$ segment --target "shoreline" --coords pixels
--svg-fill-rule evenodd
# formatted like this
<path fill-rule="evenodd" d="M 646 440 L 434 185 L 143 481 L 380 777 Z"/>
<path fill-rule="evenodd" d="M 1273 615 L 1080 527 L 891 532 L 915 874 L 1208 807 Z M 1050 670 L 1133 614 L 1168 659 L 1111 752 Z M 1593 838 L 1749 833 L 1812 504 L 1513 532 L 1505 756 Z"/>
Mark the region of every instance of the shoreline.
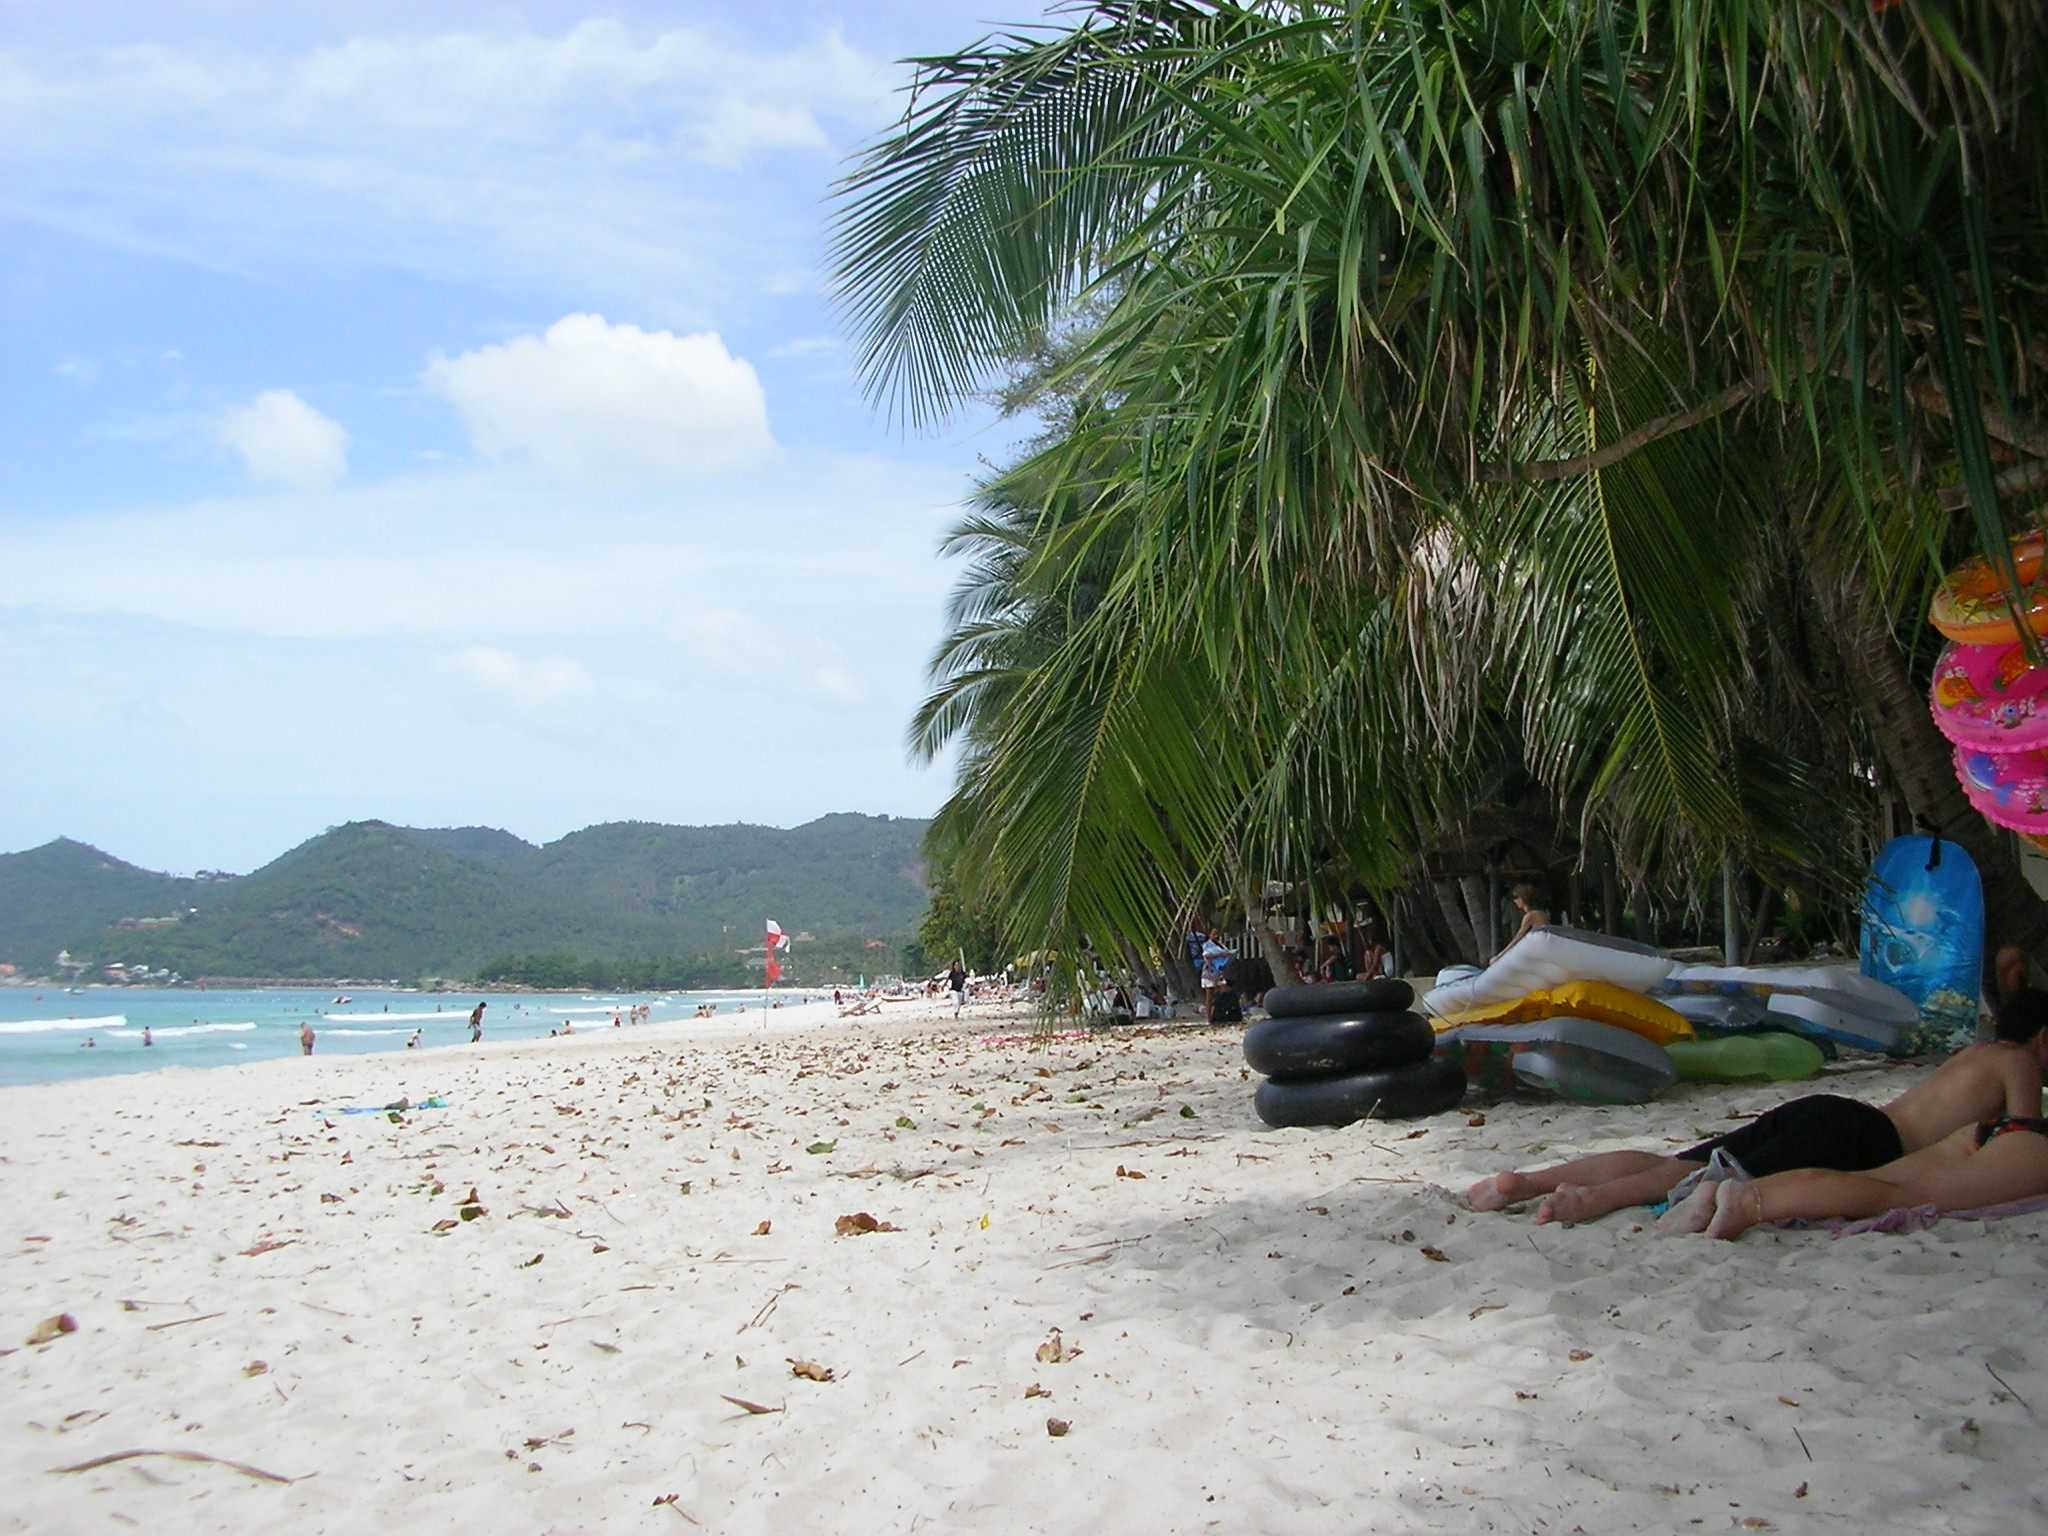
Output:
<path fill-rule="evenodd" d="M 1576 1229 L 1465 1211 L 1456 1193 L 1485 1172 L 1621 1145 L 1675 1145 L 1808 1090 L 1886 1099 L 1927 1069 L 1860 1063 L 1807 1084 L 1687 1085 L 1646 1107 L 1504 1099 L 1416 1122 L 1272 1132 L 1253 1119 L 1238 1029 L 1191 1023 L 1027 1044 L 1030 1006 L 918 1004 L 850 1020 L 758 1015 L 728 1034 L 690 1020 L 433 1054 L 393 1052 L 35 1085 L 9 1097 L 0 1142 L 11 1195 L 0 1362 L 19 1412 L 0 1421 L 0 1461 L 16 1490 L 0 1531 L 98 1528 L 122 1517 L 150 1529 L 469 1529 L 484 1521 L 558 1533 L 695 1522 L 716 1531 L 1289 1531 L 1802 1528 L 1816 1514 L 1874 1529 L 1984 1529 L 2034 1506 L 2031 1402 L 2048 1401 L 2048 1354 L 2032 1324 L 2048 1255 L 2041 1217 L 1860 1238 L 1770 1230 L 1729 1245 L 1656 1237 L 1628 1213 Z M 51 1470 L 137 1449 L 194 1451 L 290 1480 L 276 1483 L 217 1463 L 140 1459 L 57 1477 Z M 62 1311 L 77 1331 L 21 1348 L 36 1322 Z M 445 1105 L 391 1116 L 375 1106 L 433 1092 Z"/>
<path fill-rule="evenodd" d="M 348 999 L 357 1012 L 322 1011 L 335 995 L 323 989 L 262 988 L 272 1009 L 282 1001 L 290 1011 L 264 1036 L 246 1033 L 259 1027 L 226 992 L 214 1013 L 196 1007 L 198 995 L 183 989 L 110 987 L 92 996 L 58 994 L 44 1001 L 75 1006 L 79 1011 L 0 1022 L 0 1040 L 40 1041 L 100 1034 L 102 1049 L 88 1054 L 65 1049 L 43 1057 L 43 1068 L 19 1067 L 0 1049 L 0 1091 L 111 1076 L 150 1078 L 165 1072 L 245 1068 L 285 1059 L 304 1061 L 295 1038 L 299 1022 L 311 1022 L 317 1036 L 316 1060 L 387 1055 L 440 1056 L 450 1050 L 477 1050 L 463 1035 L 473 995 L 453 994 L 431 1014 L 403 1009 L 433 1003 L 440 994 L 399 994 L 383 989 Z M 495 1046 L 589 1038 L 615 1032 L 601 1015 L 641 1002 L 674 1011 L 616 1031 L 637 1038 L 665 1038 L 676 1025 L 729 1034 L 752 1014 L 809 1024 L 832 1007 L 829 992 L 801 1003 L 802 993 L 778 988 L 773 994 L 760 989 L 727 989 L 667 996 L 653 993 L 592 1000 L 586 1009 L 540 1008 L 538 1002 L 592 996 L 579 990 L 483 994 L 493 1005 L 483 1044 Z M 252 1058 L 220 1052 L 198 1060 L 129 1051 L 143 1023 L 154 1024 L 159 1047 L 189 1034 L 261 1042 Z M 415 1051 L 403 1044 L 411 1027 L 435 1032 Z M 719 1011 L 707 1020 L 687 1011 L 697 1000 L 712 1002 Z M 544 1030 L 554 1023 L 575 1023 L 575 1033 L 551 1037 Z M 179 1009 L 175 1023 L 160 1016 L 159 1004 L 174 1001 Z M 536 1001 L 505 1013 L 503 999 L 526 997 Z M 53 1061 L 83 1070 L 50 1069 Z M 189 1006 L 203 1017 L 184 1017 Z M 132 994 L 148 999 L 139 1009 Z"/>

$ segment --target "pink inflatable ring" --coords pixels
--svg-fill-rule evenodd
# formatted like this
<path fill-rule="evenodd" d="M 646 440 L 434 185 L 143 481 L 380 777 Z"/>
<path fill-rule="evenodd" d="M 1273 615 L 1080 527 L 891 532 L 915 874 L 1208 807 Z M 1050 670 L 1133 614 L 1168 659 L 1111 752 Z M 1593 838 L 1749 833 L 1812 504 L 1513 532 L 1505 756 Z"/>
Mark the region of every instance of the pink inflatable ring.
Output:
<path fill-rule="evenodd" d="M 1944 648 L 1934 671 L 1930 702 L 1936 725 L 1951 742 L 1966 751 L 1994 754 L 2029 752 L 2048 746 L 2048 666 L 2030 665 L 2021 644 L 1969 645 L 1952 642 Z"/>
<path fill-rule="evenodd" d="M 2048 751 L 1992 754 L 1960 750 L 1954 755 L 1958 777 L 1973 808 L 1995 824 L 2027 835 L 2048 833 Z"/>

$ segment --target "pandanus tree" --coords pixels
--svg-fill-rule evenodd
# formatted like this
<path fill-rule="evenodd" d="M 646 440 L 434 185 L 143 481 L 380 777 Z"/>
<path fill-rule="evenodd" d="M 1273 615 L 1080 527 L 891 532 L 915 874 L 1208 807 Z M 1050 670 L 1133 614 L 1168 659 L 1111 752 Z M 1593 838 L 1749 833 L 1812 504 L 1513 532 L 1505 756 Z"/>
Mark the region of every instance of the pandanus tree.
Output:
<path fill-rule="evenodd" d="M 1335 833 L 1366 880 L 1391 882 L 1463 808 L 1504 745 L 1639 877 L 1683 878 L 1733 855 L 1761 869 L 1839 866 L 1842 828 L 1883 787 L 1977 856 L 1995 931 L 2030 939 L 2048 932 L 2007 841 L 1968 812 L 1914 685 L 1929 656 L 1918 614 L 1942 564 L 1977 546 L 1997 557 L 2048 481 L 2047 300 L 2035 257 L 2048 235 L 2043 13 L 2031 0 L 1759 5 L 1736 0 L 1264 3 L 1129 0 L 1088 6 L 1071 28 L 1013 32 L 916 65 L 905 117 L 858 161 L 842 186 L 835 240 L 839 290 L 873 395 L 912 426 L 940 417 L 1079 296 L 1110 296 L 1071 368 L 1087 384 L 1057 435 L 990 489 L 1026 519 L 1037 651 L 925 722 L 970 733 L 957 804 L 1019 938 L 1094 938 L 1161 931 L 1175 897 L 1228 867 L 1300 869 L 1306 827 Z"/>

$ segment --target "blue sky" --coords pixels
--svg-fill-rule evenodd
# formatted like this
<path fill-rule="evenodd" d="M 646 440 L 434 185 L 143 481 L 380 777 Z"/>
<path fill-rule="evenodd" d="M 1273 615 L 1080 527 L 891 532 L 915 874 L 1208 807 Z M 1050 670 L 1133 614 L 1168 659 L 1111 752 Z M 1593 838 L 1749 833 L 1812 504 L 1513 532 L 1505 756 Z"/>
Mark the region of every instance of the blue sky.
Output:
<path fill-rule="evenodd" d="M 947 771 L 911 768 L 901 746 L 954 573 L 932 553 L 980 461 L 1004 456 L 1014 430 L 971 412 L 935 434 L 908 437 L 863 400 L 824 287 L 829 190 L 847 155 L 900 111 L 900 56 L 946 50 L 1039 10 L 1033 0 L 706 3 L 592 12 L 564 5 L 71 4 L 11 5 L 0 69 L 0 669 L 9 748 L 0 761 L 0 851 L 71 834 L 150 867 L 245 869 L 344 819 L 499 824 L 536 841 L 608 819 L 791 824 L 834 809 L 927 815 L 946 794 Z"/>

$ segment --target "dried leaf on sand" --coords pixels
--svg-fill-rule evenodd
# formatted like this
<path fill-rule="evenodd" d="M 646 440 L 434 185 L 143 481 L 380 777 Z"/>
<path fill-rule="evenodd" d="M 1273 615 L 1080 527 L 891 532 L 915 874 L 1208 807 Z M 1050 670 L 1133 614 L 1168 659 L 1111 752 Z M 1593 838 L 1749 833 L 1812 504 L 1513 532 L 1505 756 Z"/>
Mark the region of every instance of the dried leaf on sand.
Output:
<path fill-rule="evenodd" d="M 150 1449 L 134 1449 L 97 1457 L 84 1462 L 52 1469 L 53 1473 L 62 1474 L 78 1473 L 133 1459 L 153 1457 L 224 1466 L 257 1480 L 288 1485 L 298 1479 L 273 1473 L 239 1461 L 185 1449 L 154 1450 Z"/>
<path fill-rule="evenodd" d="M 1051 1364 L 1065 1363 L 1078 1357 L 1083 1351 L 1079 1345 L 1067 1343 L 1056 1327 L 1050 1333 L 1047 1339 L 1036 1348 L 1035 1357 L 1039 1362 Z"/>
<path fill-rule="evenodd" d="M 828 1383 L 837 1380 L 834 1369 L 812 1361 L 795 1359 L 788 1360 L 793 1376 L 815 1382 Z"/>
<path fill-rule="evenodd" d="M 32 1346 L 48 1343 L 62 1335 L 75 1332 L 79 1325 L 70 1313 L 60 1313 L 42 1320 L 27 1337 L 26 1344 Z"/>
<path fill-rule="evenodd" d="M 835 1221 L 835 1233 L 839 1236 L 851 1236 L 877 1232 L 900 1232 L 901 1228 L 895 1224 L 879 1220 L 870 1213 L 863 1211 L 847 1215 L 842 1215 Z"/>

